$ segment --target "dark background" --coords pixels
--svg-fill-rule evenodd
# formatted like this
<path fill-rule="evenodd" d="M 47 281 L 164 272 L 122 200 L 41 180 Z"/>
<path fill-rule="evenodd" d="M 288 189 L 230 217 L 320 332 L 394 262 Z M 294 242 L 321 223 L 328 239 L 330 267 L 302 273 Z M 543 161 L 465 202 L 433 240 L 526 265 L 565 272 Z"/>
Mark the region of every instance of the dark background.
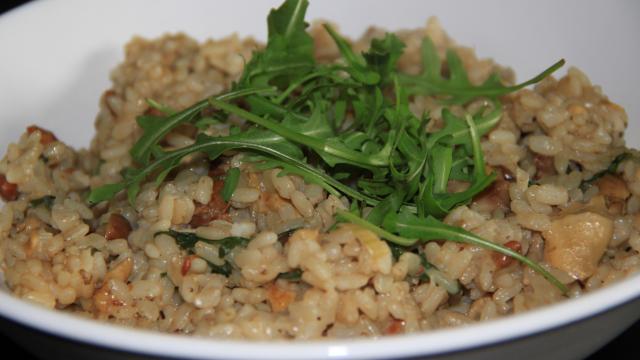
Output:
<path fill-rule="evenodd" d="M 602 349 L 590 357 L 589 360 L 605 359 L 618 358 L 616 359 L 627 358 L 634 358 L 634 353 L 637 354 L 638 344 L 640 340 L 640 320 L 624 333 Z M 0 334 L 0 346 L 4 354 L 10 354 L 10 358 L 21 359 L 29 359 L 34 358 L 27 351 L 8 338 L 4 334 Z M 5 12 L 28 1 L 12 1 L 0 0 L 0 14 Z M 14 35 L 19 37 L 19 34 Z"/>

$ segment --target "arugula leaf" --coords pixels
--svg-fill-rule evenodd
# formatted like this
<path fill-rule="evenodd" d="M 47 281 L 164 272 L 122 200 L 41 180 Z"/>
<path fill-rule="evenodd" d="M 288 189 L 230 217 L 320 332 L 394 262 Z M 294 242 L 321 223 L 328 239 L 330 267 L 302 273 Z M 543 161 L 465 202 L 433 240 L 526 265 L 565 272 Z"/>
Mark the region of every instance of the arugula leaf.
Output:
<path fill-rule="evenodd" d="M 354 53 L 347 41 L 339 35 L 335 31 L 329 24 L 323 24 L 324 27 L 333 39 L 346 62 L 349 66 L 343 69 L 346 71 L 355 79 L 367 85 L 374 85 L 381 81 L 380 74 L 367 67 L 367 64 L 364 58 Z"/>
<path fill-rule="evenodd" d="M 447 121 L 444 128 L 430 137 L 427 142 L 430 146 L 430 154 L 428 160 L 430 170 L 425 183 L 421 190 L 421 201 L 419 205 L 422 213 L 428 213 L 437 217 L 443 217 L 454 207 L 468 202 L 475 196 L 491 184 L 495 179 L 495 174 L 485 174 L 484 160 L 480 144 L 480 132 L 475 120 L 468 113 L 465 117 L 463 126 L 462 121 L 449 112 L 443 111 L 443 116 Z M 453 146 L 456 142 L 463 143 L 471 147 L 471 156 L 463 155 L 466 151 L 462 149 L 462 154 L 457 154 L 456 172 L 461 172 L 459 166 L 472 165 L 471 171 L 467 168 L 465 172 L 470 174 L 469 179 L 471 183 L 470 187 L 464 191 L 455 193 L 449 193 L 445 190 L 454 167 L 454 156 L 455 150 Z M 496 122 L 496 116 L 492 115 L 489 119 Z M 462 131 L 461 126 L 467 127 L 466 132 Z M 491 114 L 498 113 L 495 108 Z M 467 157 L 469 161 L 464 161 Z"/>
<path fill-rule="evenodd" d="M 305 15 L 308 4 L 308 0 L 287 0 L 277 9 L 272 9 L 267 19 L 268 27 L 268 40 L 266 48 L 262 51 L 254 53 L 252 58 L 246 66 L 242 76 L 237 85 L 238 88 L 250 86 L 263 86 L 272 85 L 275 79 L 286 86 L 299 77 L 304 75 L 315 65 L 315 59 L 313 53 L 313 40 L 305 30 L 307 25 L 304 20 Z"/>
<path fill-rule="evenodd" d="M 165 118 L 156 116 L 143 115 L 137 118 L 137 123 L 143 131 L 142 135 L 132 147 L 130 153 L 133 159 L 141 164 L 147 164 L 152 154 L 159 150 L 157 143 L 173 129 L 183 123 L 191 121 L 204 109 L 209 105 L 209 99 L 205 99 L 184 110 L 175 113 Z M 264 87 L 260 88 L 249 88 L 232 91 L 215 97 L 215 99 L 222 100 L 230 100 L 254 94 L 274 92 L 272 87 Z"/>
<path fill-rule="evenodd" d="M 119 192 L 126 189 L 130 203 L 134 203 L 142 182 L 152 175 L 157 173 L 156 182 L 160 183 L 170 171 L 179 165 L 181 160 L 187 155 L 198 152 L 204 152 L 208 155 L 210 160 L 215 160 L 227 150 L 244 150 L 272 156 L 271 161 L 280 161 L 280 164 L 289 164 L 291 169 L 296 168 L 296 173 L 315 178 L 319 183 L 327 183 L 326 189 L 333 185 L 338 187 L 346 193 L 373 203 L 377 202 L 352 190 L 348 190 L 346 186 L 317 171 L 300 159 L 297 152 L 292 152 L 290 146 L 285 142 L 275 143 L 278 138 L 260 137 L 259 133 L 247 132 L 239 135 L 224 137 L 211 137 L 203 134 L 199 134 L 194 144 L 172 151 L 164 153 L 153 161 L 143 168 L 129 171 L 121 183 L 109 184 L 93 189 L 88 197 L 88 201 L 93 204 L 111 199 Z"/>
<path fill-rule="evenodd" d="M 234 114 L 263 127 L 289 140 L 308 147 L 315 151 L 331 166 L 341 163 L 345 163 L 367 168 L 387 166 L 387 161 L 384 157 L 384 154 L 379 154 L 367 156 L 359 152 L 354 151 L 348 148 L 336 138 L 323 139 L 296 132 L 284 126 L 266 118 L 263 118 L 234 105 L 215 99 L 211 99 L 210 103 L 216 107 L 229 113 Z"/>
<path fill-rule="evenodd" d="M 401 189 L 391 194 L 386 198 L 375 206 L 369 213 L 366 220 L 371 223 L 378 226 L 382 224 L 385 216 L 389 213 L 398 211 L 403 201 L 405 192 Z"/>
<path fill-rule="evenodd" d="M 551 74 L 564 65 L 565 62 L 563 58 L 536 76 L 522 83 L 512 86 L 503 85 L 498 75 L 493 73 L 483 84 L 477 86 L 472 84 L 469 80 L 461 60 L 455 51 L 447 50 L 446 59 L 450 75 L 447 79 L 441 75 L 441 64 L 435 47 L 430 38 L 424 37 L 421 48 L 423 72 L 418 76 L 400 75 L 401 82 L 407 87 L 409 94 L 417 94 L 441 96 L 446 103 L 464 104 L 477 97 L 485 97 L 493 99 L 506 94 L 516 91 L 540 81 Z"/>
<path fill-rule="evenodd" d="M 172 108 L 164 104 L 162 104 L 154 100 L 149 98 L 150 99 L 146 99 L 147 104 L 152 108 L 153 108 L 167 115 L 171 115 L 175 113 L 177 111 Z"/>
<path fill-rule="evenodd" d="M 383 83 L 390 80 L 396 69 L 397 63 L 404 50 L 405 46 L 399 38 L 394 34 L 390 33 L 386 33 L 384 39 L 373 39 L 369 51 L 364 53 L 363 56 L 369 68 L 374 69 L 381 79 Z"/>
<path fill-rule="evenodd" d="M 227 202 L 229 201 L 238 184 L 240 176 L 240 169 L 233 166 L 227 173 L 224 182 L 223 187 L 221 190 L 221 195 L 224 201 Z"/>

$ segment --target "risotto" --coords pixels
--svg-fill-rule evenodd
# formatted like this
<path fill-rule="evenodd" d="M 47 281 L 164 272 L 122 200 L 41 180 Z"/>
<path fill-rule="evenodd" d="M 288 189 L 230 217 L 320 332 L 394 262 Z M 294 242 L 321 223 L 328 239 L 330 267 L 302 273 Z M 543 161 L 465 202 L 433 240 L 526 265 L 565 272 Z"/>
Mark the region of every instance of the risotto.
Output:
<path fill-rule="evenodd" d="M 434 18 L 423 29 L 388 34 L 372 27 L 359 40 L 347 41 L 330 27 L 314 22 L 307 30 L 303 19 L 306 1 L 288 1 L 269 16 L 269 40 L 267 45 L 235 36 L 199 43 L 180 33 L 153 39 L 134 38 L 125 47 L 125 60 L 111 72 L 112 87 L 101 96 L 95 136 L 88 150 L 74 150 L 48 130 L 31 125 L 0 161 L 0 194 L 6 203 L 0 212 L 0 260 L 6 284 L 15 296 L 55 309 L 103 321 L 173 333 L 260 340 L 336 338 L 389 335 L 432 330 L 498 318 L 580 296 L 629 275 L 640 268 L 640 166 L 635 151 L 625 148 L 626 113 L 575 67 L 558 79 L 550 75 L 562 61 L 528 82 L 514 86 L 514 72 L 453 42 Z"/>

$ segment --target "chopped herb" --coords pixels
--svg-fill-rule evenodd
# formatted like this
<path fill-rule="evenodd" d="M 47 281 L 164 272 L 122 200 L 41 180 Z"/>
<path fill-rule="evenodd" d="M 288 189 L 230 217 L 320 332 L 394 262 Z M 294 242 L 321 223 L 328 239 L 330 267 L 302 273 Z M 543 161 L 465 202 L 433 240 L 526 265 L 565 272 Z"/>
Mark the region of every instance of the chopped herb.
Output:
<path fill-rule="evenodd" d="M 34 208 L 42 205 L 46 208 L 50 210 L 51 210 L 56 198 L 55 196 L 47 195 L 40 198 L 35 199 L 30 201 L 30 206 Z"/>
<path fill-rule="evenodd" d="M 280 273 L 277 277 L 279 279 L 283 279 L 293 281 L 300 281 L 302 276 L 302 270 L 298 269 L 296 269 L 291 271 L 287 272 Z"/>
<path fill-rule="evenodd" d="M 580 189 L 584 191 L 591 185 L 598 180 L 606 175 L 611 174 L 609 175 L 614 175 L 618 172 L 618 168 L 622 162 L 632 157 L 632 153 L 624 152 L 615 157 L 606 169 L 596 173 L 591 177 L 587 179 L 582 181 L 580 185 Z"/>
<path fill-rule="evenodd" d="M 168 235 L 174 238 L 179 246 L 190 253 L 195 253 L 195 244 L 201 241 L 206 243 L 219 245 L 218 256 L 225 261 L 223 265 L 218 265 L 206 260 L 208 264 L 211 268 L 213 273 L 223 274 L 221 275 L 229 276 L 234 268 L 232 262 L 224 258 L 237 246 L 245 247 L 251 239 L 240 237 L 228 237 L 218 240 L 213 240 L 200 237 L 194 233 L 186 232 L 181 232 L 173 230 L 169 230 L 167 231 L 156 232 L 155 236 L 162 234 Z"/>
<path fill-rule="evenodd" d="M 212 240 L 205 239 L 198 236 L 194 233 L 186 232 L 180 232 L 173 230 L 169 230 L 167 231 L 163 231 L 155 233 L 154 236 L 157 236 L 163 234 L 173 237 L 178 245 L 185 250 L 193 252 L 195 245 L 198 241 L 210 242 Z"/>
<path fill-rule="evenodd" d="M 397 245 L 393 243 L 388 243 L 389 247 L 391 251 L 392 257 L 397 261 L 400 257 L 401 255 L 407 251 L 407 248 Z"/>
<path fill-rule="evenodd" d="M 225 261 L 223 265 L 217 265 L 205 259 L 205 260 L 211 269 L 211 272 L 223 275 L 227 277 L 230 276 L 233 270 L 233 266 L 230 261 Z"/>
<path fill-rule="evenodd" d="M 425 253 L 421 251 L 418 255 L 420 259 L 421 270 L 422 270 L 419 274 L 419 278 L 422 280 L 428 280 L 429 276 L 427 270 L 434 268 L 436 267 L 427 261 Z"/>
<path fill-rule="evenodd" d="M 219 258 L 223 258 L 231 252 L 234 248 L 239 247 L 246 247 L 250 240 L 246 238 L 240 237 L 228 237 L 215 241 L 219 246 Z M 210 243 L 213 241 L 209 241 Z"/>

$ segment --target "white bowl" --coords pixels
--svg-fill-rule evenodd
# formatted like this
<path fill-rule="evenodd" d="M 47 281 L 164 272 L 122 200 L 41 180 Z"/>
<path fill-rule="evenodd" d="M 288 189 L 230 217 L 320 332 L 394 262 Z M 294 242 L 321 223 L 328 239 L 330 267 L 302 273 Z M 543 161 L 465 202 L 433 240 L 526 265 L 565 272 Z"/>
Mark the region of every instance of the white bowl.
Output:
<path fill-rule="evenodd" d="M 122 47 L 134 33 L 152 38 L 166 32 L 183 31 L 199 39 L 222 36 L 231 32 L 265 38 L 265 14 L 280 1 L 117 1 L 101 2 L 73 0 L 69 1 L 44 1 L 29 4 L 0 17 L 0 47 L 2 51 L 0 71 L 0 148 L 17 139 L 27 125 L 36 123 L 55 131 L 59 138 L 75 146 L 87 146 L 94 132 L 93 124 L 100 94 L 109 86 L 108 73 L 123 57 Z M 326 358 L 373 359 L 390 358 L 467 356 L 480 359 L 513 356 L 520 358 L 580 358 L 596 350 L 640 317 L 640 276 L 636 276 L 583 297 L 524 314 L 471 326 L 375 340 L 364 339 L 324 342 L 245 342 L 176 336 L 108 325 L 41 308 L 14 298 L 5 289 L 0 292 L 0 315 L 10 321 L 8 326 L 37 330 L 73 341 L 75 349 L 95 349 L 79 343 L 102 349 L 112 349 L 108 356 L 130 357 L 132 353 L 181 358 L 270 359 Z M 494 57 L 498 62 L 512 66 L 522 80 L 562 57 L 588 74 L 593 82 L 601 85 L 611 99 L 625 107 L 631 120 L 640 117 L 640 103 L 636 97 L 640 74 L 635 66 L 640 54 L 640 44 L 636 38 L 640 31 L 640 2 L 553 1 L 549 0 L 532 2 L 476 1 L 312 1 L 308 18 L 332 19 L 348 34 L 356 37 L 372 23 L 391 29 L 421 27 L 429 16 L 438 15 L 447 30 L 458 42 L 476 47 L 480 55 Z M 628 134 L 639 134 L 639 125 L 632 120 Z M 640 145 L 638 136 L 626 136 L 631 145 Z"/>

